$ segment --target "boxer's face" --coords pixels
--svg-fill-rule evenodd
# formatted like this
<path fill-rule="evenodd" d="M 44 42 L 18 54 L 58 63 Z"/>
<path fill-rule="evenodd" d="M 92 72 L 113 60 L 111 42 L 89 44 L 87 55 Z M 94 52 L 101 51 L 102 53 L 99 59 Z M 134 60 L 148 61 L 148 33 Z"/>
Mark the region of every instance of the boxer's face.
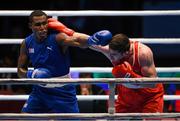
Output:
<path fill-rule="evenodd" d="M 31 26 L 31 28 L 38 40 L 40 40 L 40 41 L 46 38 L 47 37 L 48 29 L 47 17 L 43 15 L 44 16 L 34 16 L 33 19 Z"/>
<path fill-rule="evenodd" d="M 112 49 L 109 49 L 110 53 L 110 56 L 111 60 L 115 62 L 116 61 L 118 61 L 127 56 L 127 52 L 124 52 L 122 53 Z"/>
<path fill-rule="evenodd" d="M 122 57 L 123 59 L 122 54 L 123 53 L 120 53 L 117 51 L 110 49 L 110 57 L 112 61 L 117 61 L 121 59 Z"/>

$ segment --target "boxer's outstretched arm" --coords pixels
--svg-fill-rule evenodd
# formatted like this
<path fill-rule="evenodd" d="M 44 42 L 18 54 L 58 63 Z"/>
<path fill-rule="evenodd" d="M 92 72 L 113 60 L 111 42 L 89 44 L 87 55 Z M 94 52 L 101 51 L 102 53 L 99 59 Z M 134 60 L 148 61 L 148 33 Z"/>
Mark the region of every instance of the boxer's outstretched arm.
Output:
<path fill-rule="evenodd" d="M 64 33 L 60 33 L 56 35 L 56 41 L 61 45 L 71 46 L 83 48 L 87 48 L 88 47 L 87 42 L 87 38 L 88 40 L 89 35 L 84 34 L 75 32 L 73 35 L 74 36 L 68 36 L 68 35 Z"/>
<path fill-rule="evenodd" d="M 87 48 L 87 47 L 95 45 L 99 45 L 103 46 L 107 45 L 112 38 L 112 33 L 107 30 L 101 30 L 103 31 L 99 31 L 95 33 L 91 36 L 81 33 L 75 32 L 72 36 L 68 36 L 68 35 L 63 33 L 59 33 L 56 37 L 57 42 L 63 45 L 74 46 L 83 48 Z"/>

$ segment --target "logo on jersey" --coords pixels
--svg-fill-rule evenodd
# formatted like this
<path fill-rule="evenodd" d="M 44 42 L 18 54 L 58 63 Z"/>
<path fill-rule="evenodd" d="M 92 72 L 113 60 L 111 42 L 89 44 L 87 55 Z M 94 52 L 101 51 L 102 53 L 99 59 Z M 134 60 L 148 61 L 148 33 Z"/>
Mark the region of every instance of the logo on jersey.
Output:
<path fill-rule="evenodd" d="M 126 73 L 124 77 L 124 78 L 128 78 L 132 75 L 130 73 Z"/>
<path fill-rule="evenodd" d="M 53 51 L 52 47 L 47 47 L 49 46 L 45 47 L 49 50 Z"/>
<path fill-rule="evenodd" d="M 29 53 L 34 53 L 34 48 L 29 48 Z"/>

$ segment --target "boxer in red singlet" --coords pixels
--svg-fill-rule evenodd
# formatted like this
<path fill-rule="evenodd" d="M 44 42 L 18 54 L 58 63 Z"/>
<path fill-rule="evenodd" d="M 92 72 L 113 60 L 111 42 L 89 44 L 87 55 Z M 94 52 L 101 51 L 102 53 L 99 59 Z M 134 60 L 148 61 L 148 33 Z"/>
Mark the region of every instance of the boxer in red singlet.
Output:
<path fill-rule="evenodd" d="M 153 58 L 153 54 L 150 48 L 147 46 L 137 41 L 131 41 L 126 35 L 122 34 L 116 34 L 112 39 L 109 45 L 103 47 L 101 46 L 92 46 L 91 49 L 98 51 L 106 55 L 113 65 L 112 74 L 117 78 L 131 78 L 152 77 L 157 77 L 157 74 Z M 118 94 L 118 98 L 115 103 L 116 112 L 123 113 L 150 113 L 163 112 L 163 96 L 164 92 L 162 84 L 129 84 L 125 83 L 127 84 L 118 84 L 117 86 Z"/>

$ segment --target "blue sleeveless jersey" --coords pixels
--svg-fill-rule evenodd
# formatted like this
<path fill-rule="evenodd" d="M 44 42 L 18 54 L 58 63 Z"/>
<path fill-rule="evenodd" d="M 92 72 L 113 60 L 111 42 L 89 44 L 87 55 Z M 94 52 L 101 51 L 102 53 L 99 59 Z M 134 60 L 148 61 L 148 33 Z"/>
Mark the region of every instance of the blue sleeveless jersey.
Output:
<path fill-rule="evenodd" d="M 69 73 L 70 65 L 69 53 L 68 51 L 64 53 L 61 48 L 58 44 L 55 39 L 56 34 L 50 34 L 46 39 L 41 42 L 37 42 L 36 38 L 35 38 L 34 34 L 32 34 L 25 39 L 26 49 L 27 54 L 29 59 L 32 63 L 33 68 L 48 68 L 52 75 L 52 77 L 56 77 L 63 76 Z M 33 89 L 31 95 L 32 99 L 27 100 L 27 104 L 29 104 L 29 107 L 23 108 L 23 112 L 36 112 L 34 111 L 41 112 L 46 111 L 45 106 L 41 106 L 44 108 L 39 108 L 39 111 L 37 108 L 37 104 L 39 105 L 39 103 L 33 104 L 30 104 L 33 102 L 30 100 L 34 99 L 39 98 L 39 100 L 43 100 L 43 102 L 47 102 L 46 104 L 46 108 L 49 109 L 53 108 L 52 112 L 78 112 L 78 108 L 76 94 L 76 90 L 75 85 L 71 84 L 70 84 L 60 87 L 48 88 L 36 85 L 37 86 L 33 86 Z M 57 107 L 51 107 L 54 106 L 54 102 L 56 102 Z M 61 106 L 59 108 L 58 104 L 59 105 Z"/>
<path fill-rule="evenodd" d="M 41 42 L 37 42 L 35 37 L 34 34 L 32 34 L 26 38 L 25 41 L 27 50 L 27 54 L 32 63 L 33 67 L 36 68 L 46 68 L 51 72 L 53 77 L 56 77 L 65 75 L 69 73 L 70 65 L 69 55 L 68 51 L 64 53 L 62 51 L 60 47 L 57 43 L 55 39 L 55 34 L 50 34 L 46 39 Z"/>

